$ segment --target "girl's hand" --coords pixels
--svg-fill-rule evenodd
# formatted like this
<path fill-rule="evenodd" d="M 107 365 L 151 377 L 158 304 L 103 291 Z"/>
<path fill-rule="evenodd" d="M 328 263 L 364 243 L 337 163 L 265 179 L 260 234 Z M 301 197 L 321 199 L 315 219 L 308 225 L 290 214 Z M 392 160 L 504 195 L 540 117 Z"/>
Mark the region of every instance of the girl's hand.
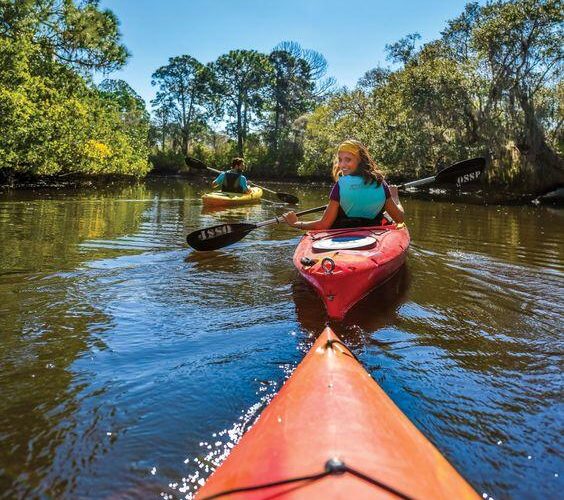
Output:
<path fill-rule="evenodd" d="M 294 227 L 297 222 L 298 222 L 298 218 L 294 211 L 291 211 L 286 213 L 282 216 L 286 223 L 290 226 Z"/>

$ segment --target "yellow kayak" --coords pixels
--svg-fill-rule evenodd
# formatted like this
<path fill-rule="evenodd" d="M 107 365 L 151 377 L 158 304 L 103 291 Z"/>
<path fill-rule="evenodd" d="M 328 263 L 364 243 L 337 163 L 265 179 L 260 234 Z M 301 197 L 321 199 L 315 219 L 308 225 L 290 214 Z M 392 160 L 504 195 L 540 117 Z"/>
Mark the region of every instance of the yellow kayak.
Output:
<path fill-rule="evenodd" d="M 262 189 L 257 187 L 250 187 L 250 193 L 243 194 L 237 193 L 229 193 L 220 191 L 204 194 L 202 197 L 203 204 L 207 206 L 233 206 L 242 204 L 255 203 L 260 201 L 263 193 Z"/>

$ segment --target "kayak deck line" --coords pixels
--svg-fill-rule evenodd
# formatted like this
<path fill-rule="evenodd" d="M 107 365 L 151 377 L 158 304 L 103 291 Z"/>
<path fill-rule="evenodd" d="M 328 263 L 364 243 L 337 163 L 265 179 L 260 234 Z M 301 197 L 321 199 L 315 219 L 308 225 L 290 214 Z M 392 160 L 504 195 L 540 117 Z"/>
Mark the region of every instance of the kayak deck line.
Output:
<path fill-rule="evenodd" d="M 400 498 L 404 500 L 414 500 L 413 498 L 402 493 L 380 481 L 369 476 L 349 466 L 344 462 L 337 458 L 331 458 L 325 464 L 324 471 L 309 475 L 286 479 L 278 481 L 250 486 L 230 489 L 207 496 L 201 498 L 201 500 L 211 500 L 225 496 L 235 494 L 261 490 L 289 484 L 307 481 L 314 481 L 330 475 L 339 475 L 349 473 Z"/>
<path fill-rule="evenodd" d="M 242 437 L 224 461 L 210 476 L 195 496 L 201 500 L 226 497 L 251 499 L 278 498 L 301 500 L 316 498 L 392 499 L 397 498 L 479 499 L 474 490 L 435 447 L 400 410 L 335 333 L 328 326 L 314 343 L 304 358 L 247 432 Z"/>
<path fill-rule="evenodd" d="M 388 231 L 393 230 L 398 230 L 407 226 L 404 223 L 385 226 L 366 227 L 352 228 L 313 230 L 308 231 L 307 235 L 313 240 L 317 240 L 325 238 L 329 236 L 336 236 L 344 234 L 350 234 L 357 230 L 362 231 L 366 231 L 370 230 L 374 235 L 379 235 L 383 234 Z"/>

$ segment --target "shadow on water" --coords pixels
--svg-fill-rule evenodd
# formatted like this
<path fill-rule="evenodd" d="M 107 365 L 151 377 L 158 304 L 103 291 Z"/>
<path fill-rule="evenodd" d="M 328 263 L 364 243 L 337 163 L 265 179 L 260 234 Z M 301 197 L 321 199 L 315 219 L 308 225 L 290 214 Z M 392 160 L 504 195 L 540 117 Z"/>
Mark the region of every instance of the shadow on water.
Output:
<path fill-rule="evenodd" d="M 229 273 L 243 270 L 242 260 L 237 254 L 225 251 L 219 250 L 218 251 L 202 252 L 189 252 L 184 261 L 187 263 L 192 265 L 193 269 L 200 271 L 204 271 L 216 273 L 223 272 Z"/>
<path fill-rule="evenodd" d="M 325 318 L 326 324 L 332 328 L 347 344 L 352 349 L 362 347 L 366 341 L 367 334 L 397 323 L 399 309 L 407 299 L 411 278 L 409 266 L 406 264 L 384 284 L 371 292 L 350 310 L 342 322 L 328 321 L 324 305 L 321 299 L 312 287 L 307 284 L 301 277 L 296 277 L 292 284 L 292 294 L 295 305 L 297 318 L 303 329 L 316 338 L 321 331 L 320 326 L 320 318 Z"/>

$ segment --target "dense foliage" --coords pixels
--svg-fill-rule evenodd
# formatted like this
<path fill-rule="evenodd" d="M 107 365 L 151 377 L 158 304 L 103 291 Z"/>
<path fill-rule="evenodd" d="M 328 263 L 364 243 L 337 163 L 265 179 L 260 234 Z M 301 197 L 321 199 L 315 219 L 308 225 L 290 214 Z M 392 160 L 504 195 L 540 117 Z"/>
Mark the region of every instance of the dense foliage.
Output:
<path fill-rule="evenodd" d="M 563 149 L 564 86 L 562 82 L 564 22 L 561 0 L 492 0 L 483 4 L 469 3 L 459 16 L 448 23 L 439 39 L 421 45 L 419 34 L 412 34 L 387 46 L 390 66 L 370 69 L 353 88 L 335 89 L 334 80 L 326 77 L 327 63 L 322 55 L 292 42 L 282 42 L 268 54 L 252 50 L 232 50 L 206 65 L 188 54 L 175 56 L 153 72 L 152 82 L 156 89 L 151 122 L 142 99 L 124 81 L 106 80 L 96 87 L 92 82 L 92 71 L 110 72 L 123 66 L 129 54 L 121 42 L 117 19 L 111 11 L 100 9 L 98 0 L 0 0 L 0 172 L 42 175 L 97 174 L 143 175 L 147 172 L 149 155 L 155 171 L 173 172 L 186 168 L 182 158 L 189 153 L 221 168 L 234 156 L 245 156 L 255 175 L 275 176 L 302 175 L 327 175 L 337 143 L 348 137 L 364 141 L 388 176 L 407 179 L 429 174 L 454 161 L 478 155 L 488 157 L 491 181 L 528 190 L 539 190 L 564 182 Z"/>
<path fill-rule="evenodd" d="M 182 152 L 197 155 L 214 164 L 227 165 L 232 156 L 245 156 L 255 172 L 273 176 L 295 174 L 302 155 L 301 140 L 305 124 L 304 115 L 314 110 L 334 84 L 333 80 L 326 77 L 327 64 L 321 53 L 301 48 L 297 43 L 285 42 L 276 46 L 269 55 L 252 50 L 233 50 L 205 66 L 189 55 L 173 57 L 153 74 L 153 85 L 157 86 L 157 96 L 153 102 L 154 116 L 151 136 L 157 151 L 152 159 L 160 170 L 170 170 L 172 161 Z"/>
<path fill-rule="evenodd" d="M 0 0 L 0 162 L 3 177 L 81 174 L 103 174 L 144 175 L 147 171 L 149 117 L 142 99 L 124 82 L 107 80 L 98 88 L 92 84 L 89 75 L 92 70 L 110 70 L 123 66 L 128 52 L 119 42 L 118 22 L 110 11 L 101 11 L 96 1 L 86 1 L 78 5 L 70 0 Z"/>
<path fill-rule="evenodd" d="M 282 43 L 269 54 L 240 50 L 230 52 L 201 70 L 207 97 L 195 110 L 191 150 L 215 164 L 227 164 L 229 156 L 245 154 L 255 173 L 271 175 L 327 175 L 337 143 L 352 136 L 366 143 L 386 173 L 397 178 L 412 178 L 433 173 L 447 164 L 473 156 L 486 156 L 489 160 L 489 180 L 516 188 L 541 190 L 564 181 L 562 122 L 563 11 L 560 0 L 510 0 L 468 4 L 462 14 L 448 23 L 440 39 L 419 46 L 420 35 L 414 33 L 386 47 L 392 67 L 378 67 L 368 71 L 355 88 L 332 90 L 332 82 L 325 79 L 326 63 L 321 55 L 289 42 Z M 163 120 L 163 106 L 157 106 L 154 125 L 161 137 L 160 149 L 175 148 L 174 135 L 182 133 L 186 126 L 184 120 Z M 225 125 L 223 134 L 217 132 L 217 121 Z M 169 145 L 165 141 L 164 128 L 170 132 Z M 187 142 L 177 140 L 176 144 L 187 150 Z M 169 92 L 168 97 L 174 101 L 178 92 Z M 161 85 L 159 104 L 164 96 Z"/>
<path fill-rule="evenodd" d="M 418 35 L 411 35 L 387 47 L 390 59 L 399 65 L 399 69 L 377 68 L 368 72 L 355 89 L 339 91 L 308 116 L 301 173 L 310 174 L 326 171 L 336 144 L 343 139 L 352 136 L 366 142 L 387 173 L 402 177 L 415 177 L 432 173 L 448 163 L 482 154 L 490 160 L 489 176 L 491 181 L 526 190 L 547 188 L 564 182 L 562 122 L 564 117 L 562 72 L 564 31 L 562 3 L 557 0 L 515 0 L 489 2 L 484 6 L 471 2 L 459 17 L 449 22 L 440 39 L 416 48 Z"/>

